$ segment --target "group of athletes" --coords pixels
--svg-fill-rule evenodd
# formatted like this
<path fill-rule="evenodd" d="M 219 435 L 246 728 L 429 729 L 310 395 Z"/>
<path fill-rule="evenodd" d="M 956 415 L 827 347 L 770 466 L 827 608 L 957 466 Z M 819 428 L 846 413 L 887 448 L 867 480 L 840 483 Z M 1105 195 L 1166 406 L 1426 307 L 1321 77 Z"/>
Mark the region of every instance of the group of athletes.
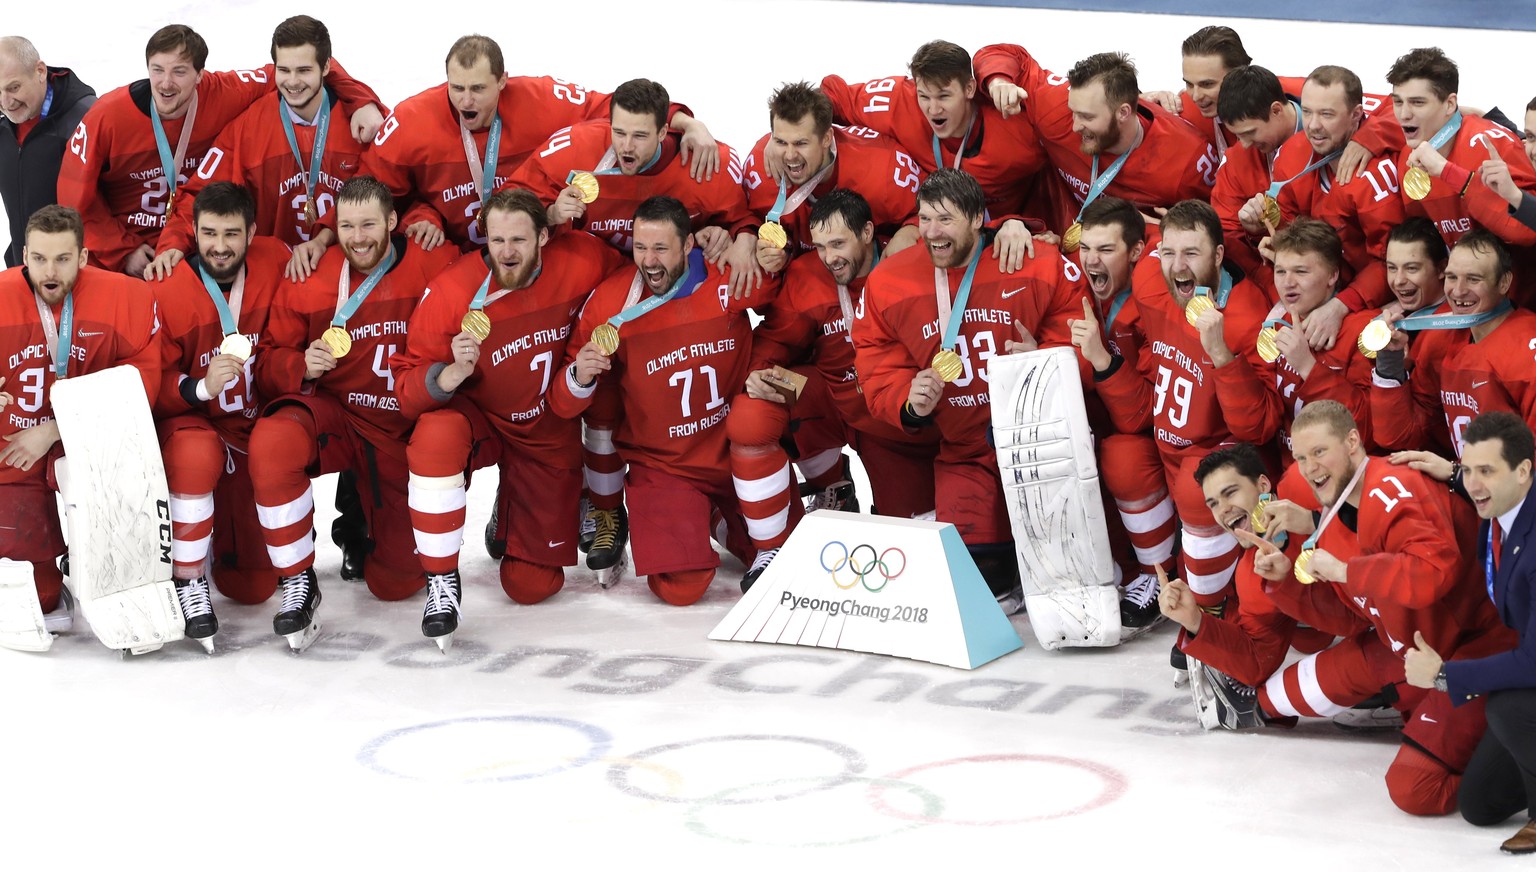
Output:
<path fill-rule="evenodd" d="M 42 611 L 64 608 L 52 464 L 63 452 L 48 398 L 53 381 L 126 364 L 139 371 L 156 421 L 170 493 L 175 583 L 189 637 L 210 642 L 218 627 L 213 594 L 251 605 L 280 597 L 273 628 L 301 648 L 318 606 L 312 478 L 337 471 L 342 572 L 387 601 L 426 593 L 422 633 L 443 640 L 459 626 L 467 481 L 492 466 L 500 489 L 486 537 L 508 597 L 532 605 L 559 592 L 580 546 L 602 578 L 633 564 L 662 601 L 687 606 L 711 586 L 721 544 L 748 565 L 743 591 L 761 575 L 807 508 L 858 509 L 846 450 L 868 470 L 870 511 L 954 523 L 998 601 L 1016 609 L 1021 583 L 990 427 L 988 361 L 1053 345 L 1076 347 L 1123 584 L 1121 623 L 1132 634 L 1169 615 L 1183 627 L 1174 653 L 1212 666 L 1227 725 L 1333 714 L 1373 697 L 1416 713 L 1387 782 L 1399 807 L 1445 814 L 1483 723 L 1479 703 L 1404 682 L 1407 650 L 1473 659 L 1514 645 L 1483 590 L 1473 511 L 1432 479 L 1466 448 L 1471 420 L 1498 409 L 1536 420 L 1533 163 L 1507 118 L 1459 106 L 1457 65 L 1436 48 L 1410 50 L 1385 71 L 1391 94 L 1364 94 L 1357 73 L 1332 64 L 1292 78 L 1254 63 L 1231 28 L 1203 27 L 1183 43 L 1183 91 L 1144 93 L 1125 54 L 1095 53 L 1058 75 L 1018 45 L 923 44 L 902 77 L 786 83 L 767 100 L 769 129 L 741 159 L 659 83 L 632 79 L 608 95 L 551 77 L 509 76 L 493 39 L 466 35 L 446 52 L 446 81 L 388 108 L 334 60 L 324 24 L 298 15 L 274 30 L 269 66 L 233 72 L 206 71 L 207 44 L 188 26 L 165 26 L 146 45 L 147 78 L 108 92 L 84 114 L 61 160 L 56 199 L 26 221 L 22 266 L 0 273 L 0 526 L 6 558 L 31 563 Z M 37 66 L 6 114 L 45 116 L 58 71 Z M 1257 689 L 1241 711 L 1232 689 Z M 1282 669 L 1291 646 L 1310 656 Z"/>

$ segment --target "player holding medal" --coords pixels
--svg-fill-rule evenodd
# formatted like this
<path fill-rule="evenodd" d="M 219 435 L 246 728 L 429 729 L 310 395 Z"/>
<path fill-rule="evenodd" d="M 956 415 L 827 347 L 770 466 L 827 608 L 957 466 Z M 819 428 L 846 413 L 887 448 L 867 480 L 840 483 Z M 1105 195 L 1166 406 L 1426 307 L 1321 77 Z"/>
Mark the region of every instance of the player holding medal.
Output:
<path fill-rule="evenodd" d="M 188 634 L 211 651 L 218 624 L 211 604 L 207 566 L 212 553 L 212 583 L 228 598 L 247 605 L 267 601 L 276 590 L 278 577 L 268 558 L 252 495 L 249 470 L 249 440 L 260 404 L 252 385 L 254 339 L 263 335 L 289 253 L 280 240 L 255 235 L 255 203 L 246 189 L 227 181 L 211 183 L 197 192 L 192 208 L 197 244 L 197 254 L 175 266 L 164 283 L 152 285 L 160 304 L 165 352 L 163 381 L 154 407 L 170 493 L 173 571 Z"/>
<path fill-rule="evenodd" d="M 465 522 L 465 489 L 473 469 L 499 465 L 498 539 L 506 543 L 500 565 L 501 585 L 510 598 L 525 605 L 540 602 L 562 589 L 565 566 L 574 562 L 581 474 L 580 422 L 549 414 L 545 396 L 590 290 L 623 261 L 617 251 L 583 232 L 566 232 L 551 240 L 543 204 L 527 190 L 511 189 L 494 193 L 479 214 L 487 244 L 485 252 L 467 255 L 431 281 L 430 290 L 411 318 L 405 349 L 392 362 L 403 413 L 416 421 L 407 452 L 410 473 L 409 502 L 417 552 L 428 575 L 447 577 L 447 586 L 460 593 L 458 562 Z M 424 632 L 444 645 L 459 622 L 456 610 L 424 617 Z"/>
<path fill-rule="evenodd" d="M 854 333 L 857 371 L 872 415 L 880 422 L 910 430 L 938 427 L 942 444 L 934 467 L 937 519 L 955 524 L 995 595 L 1018 606 L 1017 564 L 995 450 L 986 439 L 990 423 L 987 365 L 994 355 L 1071 343 L 1069 320 L 1081 316 L 1085 291 L 1080 268 L 1064 258 L 1056 247 L 1036 239 L 1035 256 L 1013 275 L 1002 273 L 998 259 L 986 255 L 991 239 L 982 233 L 985 197 L 978 183 L 964 170 L 940 169 L 929 176 L 918 190 L 919 231 L 924 243 L 886 258 L 869 274 L 864 297 L 865 310 Z"/>
<path fill-rule="evenodd" d="M 355 469 L 374 549 L 365 560 L 364 576 L 370 591 L 383 600 L 399 600 L 415 594 L 426 583 L 408 531 L 405 443 L 411 422 L 400 412 L 389 358 L 404 345 L 406 324 L 430 279 L 446 267 L 454 254 L 447 247 L 429 253 L 393 233 L 397 223 L 389 190 L 369 176 L 350 179 L 337 197 L 338 245 L 327 251 L 307 283 L 283 281 L 254 370 L 259 392 L 273 399 L 251 436 L 252 481 L 269 555 L 282 577 L 283 598 L 273 629 L 299 651 L 314 638 L 313 614 L 321 596 L 313 571 L 311 476 Z M 432 599 L 445 600 L 446 589 L 433 588 Z"/>

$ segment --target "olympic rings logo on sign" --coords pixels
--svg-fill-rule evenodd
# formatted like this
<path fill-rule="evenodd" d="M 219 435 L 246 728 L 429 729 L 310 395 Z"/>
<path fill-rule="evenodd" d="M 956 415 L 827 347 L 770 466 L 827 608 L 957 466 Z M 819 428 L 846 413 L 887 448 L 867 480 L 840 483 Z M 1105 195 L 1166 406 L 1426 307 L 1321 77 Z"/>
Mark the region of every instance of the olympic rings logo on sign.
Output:
<path fill-rule="evenodd" d="M 890 581 L 902 575 L 907 565 L 907 560 L 903 551 L 894 545 L 878 553 L 873 545 L 861 544 L 850 548 L 842 541 L 832 540 L 822 547 L 820 559 L 823 569 L 828 572 L 835 586 L 843 590 L 848 590 L 861 583 L 868 592 L 876 593 L 884 589 Z M 827 552 L 834 547 L 841 550 L 841 556 L 829 565 Z M 877 571 L 883 577 L 880 586 L 871 586 L 868 576 Z M 838 573 L 846 569 L 851 577 L 846 584 L 839 580 Z M 901 565 L 893 570 L 892 563 L 893 558 L 899 558 Z"/>

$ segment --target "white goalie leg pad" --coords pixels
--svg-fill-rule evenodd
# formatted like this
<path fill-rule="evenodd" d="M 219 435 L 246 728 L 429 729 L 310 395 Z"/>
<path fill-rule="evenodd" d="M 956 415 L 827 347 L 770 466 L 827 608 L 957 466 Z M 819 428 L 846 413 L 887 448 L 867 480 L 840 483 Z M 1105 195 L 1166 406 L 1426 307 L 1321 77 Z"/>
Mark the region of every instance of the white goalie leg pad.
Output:
<path fill-rule="evenodd" d="M 1095 457 L 1073 348 L 1053 348 L 994 357 L 989 365 L 992 424 L 1000 472 L 1015 542 L 1030 623 L 1043 648 L 1117 646 L 1121 637 L 1119 605 Z"/>
<path fill-rule="evenodd" d="M 0 647 L 19 651 L 36 652 L 48 651 L 54 637 L 48 632 L 36 591 L 31 563 L 0 558 Z"/>
<path fill-rule="evenodd" d="M 68 460 L 57 463 L 57 476 L 65 508 L 70 551 L 71 583 L 84 617 L 99 640 L 108 647 L 142 654 L 183 638 L 184 624 L 171 576 L 171 523 L 168 491 L 158 441 L 138 371 L 122 365 L 99 373 L 58 381 L 50 395 Z"/>

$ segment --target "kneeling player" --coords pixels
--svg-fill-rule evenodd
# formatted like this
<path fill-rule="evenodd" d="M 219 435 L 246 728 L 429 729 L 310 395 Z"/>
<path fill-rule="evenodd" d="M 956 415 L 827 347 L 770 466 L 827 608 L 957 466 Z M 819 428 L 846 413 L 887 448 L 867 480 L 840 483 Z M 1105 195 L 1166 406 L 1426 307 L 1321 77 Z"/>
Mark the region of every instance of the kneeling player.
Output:
<path fill-rule="evenodd" d="M 429 292 L 412 317 L 405 351 L 393 360 L 403 412 L 417 421 L 407 452 L 410 471 L 409 501 L 418 554 L 425 570 L 459 590 L 458 559 L 463 537 L 466 477 L 473 469 L 499 465 L 498 536 L 507 546 L 499 568 L 503 590 L 517 603 L 532 604 L 550 597 L 564 585 L 563 567 L 574 562 L 581 473 L 580 422 L 549 413 L 544 396 L 586 296 L 622 259 L 615 250 L 585 232 L 571 231 L 551 241 L 544 205 L 529 191 L 511 188 L 491 195 L 477 220 L 488 244 L 484 254 L 466 255 L 432 281 Z M 424 633 L 442 640 L 457 627 L 457 612 L 424 617 Z"/>
<path fill-rule="evenodd" d="M 192 205 L 197 254 L 175 266 L 169 277 L 155 287 L 164 324 L 164 371 L 155 409 L 170 495 L 173 575 L 189 638 L 198 639 L 210 652 L 218 625 L 209 596 L 209 547 L 218 552 L 212 566 L 214 582 L 225 596 L 247 605 L 266 601 L 276 589 L 277 576 L 269 560 L 256 516 L 248 466 L 250 436 L 259 406 L 252 387 L 255 346 L 265 329 L 271 305 L 289 255 L 287 246 L 271 237 L 255 237 L 255 204 L 247 190 L 229 182 L 216 182 L 199 191 Z"/>
<path fill-rule="evenodd" d="M 258 391 L 274 398 L 251 435 L 251 470 L 258 512 L 271 561 L 281 575 L 282 601 L 273 628 L 300 651 L 314 639 L 313 615 L 321 599 L 314 569 L 312 476 L 354 468 L 374 544 L 363 571 L 370 591 L 383 600 L 399 600 L 413 595 L 425 585 L 420 563 L 412 552 L 407 502 L 405 445 L 410 423 L 399 410 L 388 360 L 403 342 L 407 323 L 429 280 L 446 267 L 453 255 L 445 247 L 429 253 L 393 232 L 398 224 L 389 190 L 371 177 L 358 176 L 345 183 L 335 203 L 340 244 L 327 251 L 306 283 L 284 282 L 279 289 L 255 370 Z M 429 605 L 447 611 L 458 594 L 439 582 L 429 592 Z"/>
<path fill-rule="evenodd" d="M 55 464 L 64 453 L 49 396 L 57 379 L 89 374 L 125 364 L 138 369 L 148 399 L 152 399 L 159 383 L 161 350 L 153 296 L 141 281 L 85 265 L 84 229 L 80 214 L 67 207 L 47 206 L 33 214 L 26 224 L 22 266 L 0 273 L 0 321 L 6 352 L 0 360 L 0 499 L 0 572 L 31 575 L 42 612 L 64 611 L 49 622 L 51 628 L 67 628 L 67 611 L 60 608 L 64 591 L 61 574 L 54 562 L 65 550 L 56 501 Z"/>

